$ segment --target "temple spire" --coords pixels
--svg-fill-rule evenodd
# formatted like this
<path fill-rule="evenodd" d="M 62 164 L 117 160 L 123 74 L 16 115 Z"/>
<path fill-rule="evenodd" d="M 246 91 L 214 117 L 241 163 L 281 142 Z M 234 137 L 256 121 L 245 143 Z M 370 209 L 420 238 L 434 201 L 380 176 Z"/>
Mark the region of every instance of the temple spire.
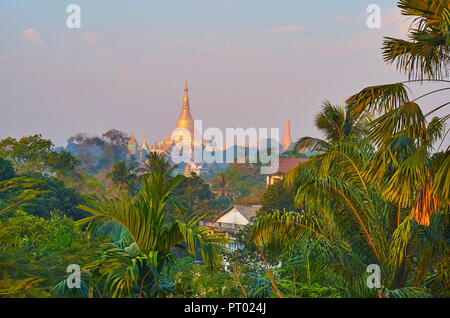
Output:
<path fill-rule="evenodd" d="M 183 109 L 188 109 L 189 111 L 190 107 L 189 103 L 188 88 L 188 84 L 186 80 L 185 88 L 185 92 L 183 102 Z"/>
<path fill-rule="evenodd" d="M 128 153 L 131 154 L 135 154 L 137 149 L 137 143 L 133 133 L 132 133 L 129 139 L 127 147 L 128 149 Z"/>
<path fill-rule="evenodd" d="M 286 121 L 284 137 L 282 141 L 283 152 L 289 149 L 292 143 L 292 141 L 290 131 L 290 120 L 288 119 L 286 119 Z"/>
<path fill-rule="evenodd" d="M 131 135 L 129 139 L 129 143 L 136 143 L 136 139 L 135 138 L 134 133 L 131 133 Z"/>
<path fill-rule="evenodd" d="M 191 136 L 191 141 L 193 141 L 194 137 L 194 121 L 191 115 L 190 110 L 190 106 L 188 92 L 188 88 L 187 81 L 186 81 L 184 98 L 183 101 L 181 113 L 178 119 L 176 124 L 176 128 L 183 128 L 188 130 Z"/>
<path fill-rule="evenodd" d="M 141 149 L 144 150 L 148 151 L 149 149 L 148 150 L 148 145 L 146 141 L 146 137 L 145 136 L 142 144 Z"/>

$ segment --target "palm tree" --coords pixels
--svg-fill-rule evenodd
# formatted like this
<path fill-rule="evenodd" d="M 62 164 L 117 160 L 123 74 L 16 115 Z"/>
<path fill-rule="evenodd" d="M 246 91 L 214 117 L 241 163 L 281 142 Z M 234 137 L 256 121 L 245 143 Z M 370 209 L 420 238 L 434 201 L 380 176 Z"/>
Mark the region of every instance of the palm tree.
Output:
<path fill-rule="evenodd" d="M 144 167 L 137 170 L 144 175 L 148 175 L 155 171 L 162 171 L 165 178 L 169 180 L 171 176 L 176 168 L 176 164 L 174 167 L 171 163 L 163 153 L 153 152 L 152 150 L 146 157 L 147 159 L 144 164 Z"/>
<path fill-rule="evenodd" d="M 419 295 L 425 291 L 422 287 L 441 286 L 434 294 L 442 295 L 448 292 L 444 277 L 450 274 L 443 264 L 448 263 L 447 231 L 449 222 L 450 168 L 449 148 L 444 152 L 439 152 L 446 134 L 445 123 L 450 116 L 426 118 L 450 104 L 447 100 L 426 114 L 417 103 L 421 99 L 432 94 L 437 94 L 450 89 L 446 87 L 434 90 L 413 100 L 408 95 L 408 84 L 428 82 L 450 83 L 443 78 L 449 65 L 449 0 L 400 0 L 399 5 L 404 15 L 416 17 L 410 29 L 410 42 L 386 37 L 384 49 L 385 62 L 395 63 L 398 69 L 408 74 L 411 80 L 399 83 L 367 87 L 347 100 L 349 115 L 357 118 L 366 112 L 381 115 L 369 123 L 367 138 L 360 140 L 354 137 L 342 137 L 328 129 L 325 135 L 331 140 L 315 142 L 323 152 L 315 156 L 308 162 L 291 171 L 286 181 L 297 190 L 296 204 L 305 204 L 307 210 L 301 214 L 277 213 L 260 218 L 255 227 L 254 234 L 255 241 L 266 244 L 273 241 L 287 245 L 308 234 L 315 236 L 331 259 L 330 265 L 339 281 L 340 277 L 350 293 L 361 296 L 368 293 L 360 273 L 368 263 L 380 264 L 384 280 L 378 296 L 410 296 Z M 331 116 L 339 121 L 342 116 Z M 328 136 L 338 136 L 334 140 Z"/>
<path fill-rule="evenodd" d="M 450 30 L 450 21 L 449 17 L 450 9 L 450 2 L 447 0 L 399 0 L 398 5 L 403 15 L 414 18 L 413 22 L 410 28 L 409 41 L 388 37 L 385 38 L 383 53 L 385 61 L 392 64 L 396 63 L 397 69 L 404 71 L 409 77 L 420 80 L 427 79 L 440 79 L 446 76 L 450 60 L 449 48 Z"/>
<path fill-rule="evenodd" d="M 425 114 L 416 102 L 426 96 L 443 92 L 450 87 L 441 88 L 410 101 L 407 84 L 429 82 L 450 83 L 442 79 L 449 64 L 449 0 L 400 0 L 399 5 L 403 14 L 416 17 L 411 28 L 410 42 L 386 37 L 384 49 L 385 60 L 390 63 L 397 63 L 397 68 L 407 73 L 411 79 L 405 82 L 369 87 L 347 100 L 349 115 L 356 118 L 367 112 L 380 115 L 368 124 L 368 136 L 363 139 L 343 134 L 338 128 L 343 121 L 343 114 L 332 110 L 317 116 L 316 123 L 323 119 L 327 140 L 304 139 L 304 144 L 314 146 L 322 152 L 290 172 L 285 181 L 296 190 L 296 205 L 306 205 L 306 210 L 299 214 L 280 212 L 262 217 L 257 222 L 253 231 L 253 237 L 257 244 L 278 244 L 286 249 L 292 247 L 295 242 L 313 236 L 329 260 L 328 266 L 333 272 L 338 287 L 344 287 L 351 296 L 377 296 L 396 297 L 419 296 L 431 291 L 434 295 L 441 296 L 448 293 L 448 265 L 448 242 L 450 170 L 449 148 L 444 152 L 439 152 L 445 134 L 445 122 L 450 116 L 438 117 L 427 120 L 430 115 L 450 104 L 446 102 Z M 382 271 L 383 282 L 380 290 L 369 290 L 365 285 L 363 274 L 368 264 L 380 264 Z M 436 153 L 434 146 L 441 141 Z"/>
<path fill-rule="evenodd" d="M 112 180 L 113 184 L 113 185 L 117 186 L 122 190 L 126 189 L 125 188 L 130 186 L 134 181 L 136 177 L 136 176 L 132 171 L 133 169 L 127 167 L 125 161 L 121 161 L 113 164 L 111 172 L 109 172 L 106 176 L 107 178 Z"/>
<path fill-rule="evenodd" d="M 221 260 L 219 252 L 223 248 L 222 244 L 227 241 L 223 235 L 211 229 L 199 225 L 202 215 L 193 215 L 186 219 L 186 209 L 172 196 L 172 191 L 185 177 L 180 175 L 167 182 L 163 170 L 153 172 L 142 178 L 140 194 L 131 200 L 123 194 L 120 198 L 90 200 L 88 206 L 80 206 L 84 210 L 94 215 L 78 222 L 79 225 L 86 225 L 89 233 L 103 221 L 114 221 L 122 225 L 128 232 L 132 239 L 132 244 L 124 248 L 117 246 L 110 246 L 92 268 L 98 267 L 97 274 L 104 279 L 105 294 L 114 297 L 157 296 L 163 294 L 171 286 L 164 283 L 162 269 L 177 261 L 172 251 L 176 247 L 181 248 L 194 257 L 200 253 L 204 262 L 211 269 L 218 267 Z"/>
<path fill-rule="evenodd" d="M 450 206 L 450 164 L 449 147 L 440 155 L 442 143 L 450 130 L 445 130 L 445 124 L 450 115 L 429 119 L 432 114 L 450 105 L 447 99 L 426 114 L 417 103 L 423 98 L 450 90 L 449 81 L 445 79 L 450 63 L 450 22 L 449 18 L 450 4 L 448 0 L 400 0 L 398 4 L 403 14 L 414 18 L 410 28 L 409 41 L 386 37 L 383 49 L 384 60 L 388 63 L 396 65 L 397 69 L 407 74 L 410 80 L 404 82 L 367 87 L 347 100 L 349 111 L 356 116 L 363 112 L 382 113 L 379 117 L 371 123 L 369 138 L 377 147 L 377 151 L 374 155 L 369 173 L 373 175 L 373 181 L 382 182 L 386 176 L 391 186 L 384 191 L 385 198 L 398 206 L 398 219 L 403 208 L 407 208 L 420 224 L 429 225 L 431 216 L 440 209 L 448 210 Z M 439 88 L 413 99 L 408 96 L 409 84 L 426 82 L 444 84 L 444 88 Z"/>
<path fill-rule="evenodd" d="M 366 132 L 366 125 L 370 117 L 361 113 L 357 118 L 353 116 L 341 106 L 333 105 L 328 101 L 324 101 L 321 112 L 316 115 L 315 120 L 315 125 L 318 129 L 325 137 L 325 139 L 321 139 L 307 136 L 299 139 L 295 144 L 294 151 L 298 153 L 305 150 L 312 151 L 324 151 L 331 143 L 336 142 L 347 136 L 354 135 L 362 137 Z"/>
<path fill-rule="evenodd" d="M 399 225 L 397 219 L 397 207 L 384 197 L 384 192 L 390 185 L 386 183 L 380 184 L 372 182 L 365 171 L 372 157 L 374 149 L 367 141 L 351 136 L 331 145 L 323 152 L 315 156 L 296 172 L 295 184 L 292 185 L 296 191 L 295 199 L 297 206 L 306 205 L 306 210 L 299 213 L 276 212 L 259 218 L 253 230 L 253 238 L 257 244 L 271 244 L 276 243 L 288 250 L 297 241 L 313 237 L 329 261 L 327 265 L 335 274 L 337 287 L 344 288 L 351 297 L 410 295 L 424 295 L 426 291 L 419 287 L 428 282 L 431 277 L 437 278 L 434 268 L 448 256 L 448 249 L 445 243 L 446 228 L 449 221 L 449 216 L 442 212 L 433 216 L 429 230 L 415 223 L 411 215 L 406 214 Z M 372 290 L 367 288 L 363 274 L 369 264 L 379 264 L 382 270 L 383 285 L 381 290 Z"/>

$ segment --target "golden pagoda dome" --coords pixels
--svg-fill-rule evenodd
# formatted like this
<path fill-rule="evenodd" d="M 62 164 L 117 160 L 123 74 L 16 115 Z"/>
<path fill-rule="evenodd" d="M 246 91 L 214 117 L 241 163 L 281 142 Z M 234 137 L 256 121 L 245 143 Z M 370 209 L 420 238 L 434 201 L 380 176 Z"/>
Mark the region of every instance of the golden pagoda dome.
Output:
<path fill-rule="evenodd" d="M 194 121 L 192 117 L 190 112 L 190 108 L 188 92 L 188 86 L 186 81 L 185 91 L 181 113 L 176 123 L 176 128 L 184 128 L 188 130 L 190 132 L 192 140 L 193 140 L 194 134 Z"/>

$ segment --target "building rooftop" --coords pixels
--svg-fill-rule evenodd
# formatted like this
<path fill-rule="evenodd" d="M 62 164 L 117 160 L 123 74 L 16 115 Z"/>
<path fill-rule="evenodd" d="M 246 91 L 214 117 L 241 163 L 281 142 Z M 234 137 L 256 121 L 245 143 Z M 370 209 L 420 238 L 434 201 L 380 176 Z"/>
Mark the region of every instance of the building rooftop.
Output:
<path fill-rule="evenodd" d="M 288 173 L 291 169 L 295 167 L 300 163 L 308 161 L 310 159 L 302 158 L 279 158 L 279 159 L 275 161 L 269 169 L 268 174 L 271 175 L 283 174 L 284 175 Z"/>
<path fill-rule="evenodd" d="M 211 221 L 211 222 L 215 222 L 224 215 L 231 211 L 233 209 L 235 209 L 245 217 L 249 222 L 251 218 L 252 218 L 256 216 L 256 212 L 263 206 L 260 205 L 232 205 L 224 211 L 214 217 Z"/>

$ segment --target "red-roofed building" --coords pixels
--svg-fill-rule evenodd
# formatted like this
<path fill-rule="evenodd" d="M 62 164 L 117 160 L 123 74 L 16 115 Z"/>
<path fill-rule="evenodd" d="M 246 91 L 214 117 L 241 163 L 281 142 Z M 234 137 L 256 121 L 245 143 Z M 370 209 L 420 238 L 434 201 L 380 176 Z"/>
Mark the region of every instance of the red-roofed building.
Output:
<path fill-rule="evenodd" d="M 300 158 L 278 158 L 272 165 L 269 169 L 266 179 L 266 185 L 271 185 L 278 181 L 282 180 L 287 173 L 293 168 L 299 164 L 307 161 L 310 159 Z"/>

